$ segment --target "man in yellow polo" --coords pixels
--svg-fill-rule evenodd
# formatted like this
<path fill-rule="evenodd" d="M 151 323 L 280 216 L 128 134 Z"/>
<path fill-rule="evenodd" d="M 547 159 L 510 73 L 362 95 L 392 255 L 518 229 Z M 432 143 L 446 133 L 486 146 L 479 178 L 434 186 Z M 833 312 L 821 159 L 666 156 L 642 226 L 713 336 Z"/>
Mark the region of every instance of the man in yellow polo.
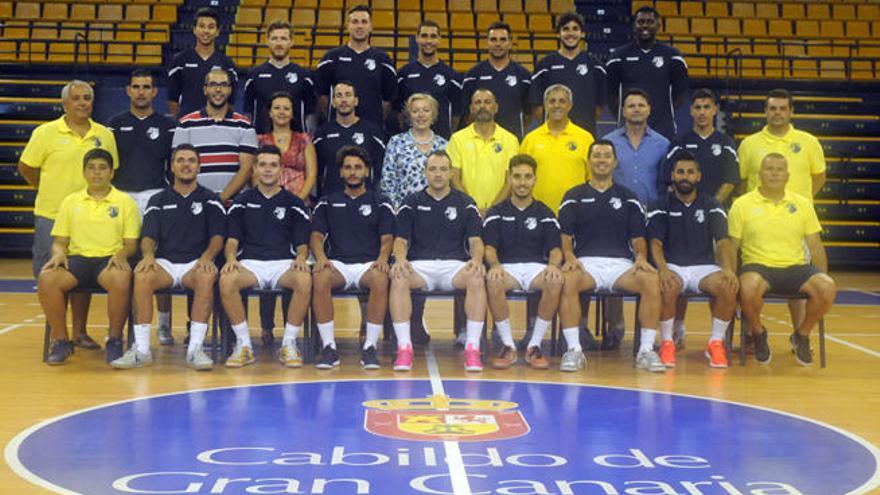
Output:
<path fill-rule="evenodd" d="M 447 147 L 447 153 L 451 156 L 453 171 L 452 186 L 464 192 L 474 199 L 482 215 L 489 207 L 506 199 L 510 191 L 506 179 L 509 160 L 519 152 L 519 141 L 514 135 L 495 122 L 495 117 L 498 112 L 498 105 L 495 95 L 488 89 L 474 90 L 469 111 L 475 120 L 471 125 L 453 134 Z"/>
<path fill-rule="evenodd" d="M 769 364 L 772 355 L 767 340 L 767 333 L 761 322 L 764 295 L 769 292 L 785 294 L 806 294 L 807 298 L 805 316 L 790 337 L 790 342 L 798 362 L 806 367 L 812 364 L 809 336 L 811 330 L 833 304 L 836 293 L 836 284 L 828 274 L 827 257 L 820 237 L 821 227 L 810 200 L 785 187 L 789 178 L 787 160 L 781 153 L 770 153 L 762 160 L 759 174 L 760 184 L 758 188 L 740 197 L 734 202 L 729 215 L 729 233 L 735 247 L 741 250 L 743 266 L 740 271 L 740 295 L 743 318 L 749 324 L 755 343 L 755 357 L 760 364 Z M 804 245 L 809 251 L 809 260 Z"/>
<path fill-rule="evenodd" d="M 110 184 L 113 174 L 114 157 L 105 149 L 94 149 L 87 152 L 82 162 L 82 173 L 87 183 L 87 188 L 68 195 L 59 205 L 53 231 L 52 256 L 43 267 L 38 279 L 38 295 L 52 333 L 53 343 L 46 363 L 52 365 L 63 364 L 73 351 L 73 343 L 69 341 L 66 326 L 66 295 L 75 288 L 104 288 L 108 295 L 107 306 L 110 335 L 106 345 L 106 359 L 108 363 L 122 356 L 122 332 L 128 313 L 131 285 L 131 270 L 128 259 L 136 253 L 136 244 L 140 231 L 140 218 L 136 202 L 127 194 L 119 191 Z"/>
<path fill-rule="evenodd" d="M 543 100 L 546 117 L 545 123 L 524 137 L 520 151 L 533 157 L 543 172 L 538 177 L 533 194 L 535 198 L 545 204 L 557 214 L 563 197 L 568 190 L 589 180 L 589 169 L 587 165 L 587 150 L 594 141 L 594 135 L 570 121 L 569 114 L 573 106 L 573 97 L 571 89 L 562 84 L 553 84 L 544 91 Z"/>

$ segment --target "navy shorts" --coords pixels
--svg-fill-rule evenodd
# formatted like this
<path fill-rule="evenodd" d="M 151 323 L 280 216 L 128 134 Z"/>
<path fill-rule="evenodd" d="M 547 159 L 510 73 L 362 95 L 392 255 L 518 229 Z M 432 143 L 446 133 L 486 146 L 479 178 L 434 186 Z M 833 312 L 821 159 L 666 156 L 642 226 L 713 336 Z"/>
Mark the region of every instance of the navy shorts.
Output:
<path fill-rule="evenodd" d="M 77 279 L 78 284 L 77 288 L 94 289 L 100 289 L 98 282 L 98 277 L 101 272 L 108 264 L 110 257 L 97 257 L 69 256 L 68 259 L 69 272 Z"/>
<path fill-rule="evenodd" d="M 746 264 L 741 269 L 741 273 L 752 272 L 758 273 L 769 284 L 771 292 L 787 295 L 800 293 L 800 287 L 811 278 L 815 274 L 822 273 L 819 269 L 812 265 L 798 265 L 782 268 L 769 267 L 758 264 Z"/>

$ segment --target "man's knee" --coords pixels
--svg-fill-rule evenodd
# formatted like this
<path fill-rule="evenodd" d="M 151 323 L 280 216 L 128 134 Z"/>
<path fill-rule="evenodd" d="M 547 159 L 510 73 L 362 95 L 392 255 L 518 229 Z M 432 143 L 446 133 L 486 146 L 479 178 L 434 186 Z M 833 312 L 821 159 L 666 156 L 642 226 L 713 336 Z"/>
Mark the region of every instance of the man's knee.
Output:
<path fill-rule="evenodd" d="M 748 272 L 740 275 L 740 294 L 743 299 L 749 299 L 762 298 L 767 289 L 766 281 L 758 274 L 754 272 Z"/>

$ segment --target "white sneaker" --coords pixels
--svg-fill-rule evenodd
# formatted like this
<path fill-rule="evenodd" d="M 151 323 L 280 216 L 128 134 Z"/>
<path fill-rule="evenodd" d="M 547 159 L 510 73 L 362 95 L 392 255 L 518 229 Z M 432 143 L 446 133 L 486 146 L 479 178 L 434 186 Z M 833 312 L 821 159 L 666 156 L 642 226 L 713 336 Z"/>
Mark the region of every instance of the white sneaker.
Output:
<path fill-rule="evenodd" d="M 138 368 L 151 365 L 153 361 L 152 354 L 139 352 L 136 345 L 132 345 L 123 355 L 123 356 L 111 362 L 110 366 L 119 369 L 127 369 Z"/>
<path fill-rule="evenodd" d="M 635 364 L 636 368 L 647 370 L 653 372 L 665 372 L 667 368 L 662 362 L 658 354 L 653 351 L 640 351 L 637 356 Z"/>
<path fill-rule="evenodd" d="M 289 368 L 300 368 L 303 364 L 303 359 L 299 353 L 295 343 L 291 343 L 287 345 L 283 345 L 280 349 L 278 357 L 279 361 L 285 366 Z"/>
<path fill-rule="evenodd" d="M 560 364 L 560 371 L 569 372 L 575 372 L 584 368 L 586 363 L 585 355 L 580 351 L 569 350 L 563 354 Z"/>
<path fill-rule="evenodd" d="M 237 343 L 231 355 L 227 359 L 225 365 L 228 368 L 240 368 L 255 362 L 255 357 L 250 347 Z"/>
<path fill-rule="evenodd" d="M 193 369 L 201 371 L 210 370 L 213 368 L 213 361 L 200 347 L 193 352 L 187 354 L 186 361 L 187 366 Z"/>

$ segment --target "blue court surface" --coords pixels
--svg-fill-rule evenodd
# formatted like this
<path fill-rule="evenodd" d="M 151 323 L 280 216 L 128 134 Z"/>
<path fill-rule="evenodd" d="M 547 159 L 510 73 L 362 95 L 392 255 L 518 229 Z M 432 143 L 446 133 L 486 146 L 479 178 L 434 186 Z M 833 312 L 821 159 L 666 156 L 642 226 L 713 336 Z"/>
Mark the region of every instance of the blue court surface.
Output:
<path fill-rule="evenodd" d="M 59 493 L 108 494 L 314 494 L 448 494 L 755 495 L 871 493 L 880 486 L 879 450 L 856 436 L 817 421 L 751 406 L 695 397 L 618 388 L 529 382 L 438 380 L 363 380 L 289 383 L 203 390 L 131 400 L 78 412 L 41 423 L 18 435 L 6 448 L 7 461 L 21 476 Z"/>

